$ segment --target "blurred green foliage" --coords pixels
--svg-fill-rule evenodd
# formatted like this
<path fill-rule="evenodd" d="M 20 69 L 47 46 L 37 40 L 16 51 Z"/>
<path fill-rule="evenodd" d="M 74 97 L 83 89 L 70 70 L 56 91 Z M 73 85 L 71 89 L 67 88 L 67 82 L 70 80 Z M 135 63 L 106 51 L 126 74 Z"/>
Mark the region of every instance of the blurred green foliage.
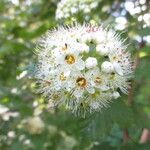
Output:
<path fill-rule="evenodd" d="M 149 76 L 150 70 L 150 30 L 149 25 L 144 20 L 144 14 L 150 14 L 149 10 L 150 0 L 133 0 L 134 7 L 138 7 L 140 11 L 133 14 L 128 10 L 127 11 L 125 3 L 129 0 L 98 0 L 98 7 L 91 11 L 87 20 L 84 16 L 81 11 L 74 16 L 65 20 L 56 21 L 55 16 L 58 0 L 0 0 L 0 150 L 108 150 L 148 150 L 150 147 L 150 143 L 140 144 L 140 139 L 143 127 L 144 128 L 150 129 L 150 80 Z M 72 23 L 72 18 L 73 17 L 80 23 L 87 22 L 109 25 L 122 33 L 122 37 L 127 38 L 127 43 L 130 43 L 127 50 L 131 51 L 133 58 L 137 64 L 137 68 L 135 72 L 135 77 L 132 83 L 132 88 L 129 92 L 129 96 L 123 96 L 119 99 L 113 102 L 108 109 L 104 110 L 100 113 L 94 114 L 85 118 L 78 118 L 67 112 L 62 109 L 53 109 L 47 108 L 46 101 L 39 95 L 35 94 L 35 83 L 30 78 L 36 58 L 34 51 L 37 39 L 48 30 L 53 28 L 60 24 L 68 23 Z M 116 28 L 118 25 L 117 18 L 122 17 L 127 21 L 125 25 L 122 29 Z M 127 139 L 126 141 L 124 135 L 128 133 Z M 41 118 L 35 118 L 38 114 Z M 141 15 L 143 19 L 139 19 Z"/>

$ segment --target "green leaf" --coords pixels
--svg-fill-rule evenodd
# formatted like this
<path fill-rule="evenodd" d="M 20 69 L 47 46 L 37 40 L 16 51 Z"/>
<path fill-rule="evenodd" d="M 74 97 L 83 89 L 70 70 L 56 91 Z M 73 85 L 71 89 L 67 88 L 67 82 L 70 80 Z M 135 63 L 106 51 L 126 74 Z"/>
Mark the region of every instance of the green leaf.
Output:
<path fill-rule="evenodd" d="M 134 114 L 131 107 L 127 106 L 124 101 L 120 100 L 116 100 L 111 104 L 109 108 L 103 109 L 101 113 L 98 113 L 96 114 L 94 119 L 90 121 L 92 122 L 91 123 L 88 129 L 89 135 L 96 139 L 102 139 L 109 134 L 115 123 L 116 124 L 120 125 L 118 126 L 122 128 L 130 127 L 134 125 Z"/>

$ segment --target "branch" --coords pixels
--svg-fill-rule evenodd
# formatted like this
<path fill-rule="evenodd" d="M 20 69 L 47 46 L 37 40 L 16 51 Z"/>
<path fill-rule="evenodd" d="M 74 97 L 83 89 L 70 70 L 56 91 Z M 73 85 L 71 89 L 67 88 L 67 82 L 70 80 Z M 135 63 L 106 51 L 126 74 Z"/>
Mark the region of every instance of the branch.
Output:
<path fill-rule="evenodd" d="M 123 132 L 123 143 L 127 143 L 129 140 L 130 139 L 128 129 L 126 127 Z"/>
<path fill-rule="evenodd" d="M 149 130 L 145 128 L 145 130 L 144 128 L 140 139 L 140 143 L 143 144 L 141 143 L 145 143 L 149 141 L 150 141 L 150 131 Z"/>

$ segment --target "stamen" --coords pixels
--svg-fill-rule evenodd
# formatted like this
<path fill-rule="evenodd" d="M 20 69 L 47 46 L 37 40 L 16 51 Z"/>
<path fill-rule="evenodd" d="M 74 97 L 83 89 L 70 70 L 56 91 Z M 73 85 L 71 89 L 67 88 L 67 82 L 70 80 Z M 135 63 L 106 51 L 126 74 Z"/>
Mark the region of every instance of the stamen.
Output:
<path fill-rule="evenodd" d="M 96 77 L 94 82 L 97 84 L 101 84 L 102 83 L 102 79 L 100 77 Z"/>
<path fill-rule="evenodd" d="M 62 47 L 62 51 L 66 51 L 68 48 L 68 46 L 66 42 L 64 47 Z"/>
<path fill-rule="evenodd" d="M 61 81 L 65 81 L 66 79 L 66 75 L 65 77 L 63 71 L 60 75 L 60 79 Z"/>
<path fill-rule="evenodd" d="M 85 78 L 83 77 L 78 77 L 76 81 L 77 85 L 81 87 L 85 87 L 87 83 Z"/>
<path fill-rule="evenodd" d="M 68 64 L 72 64 L 75 63 L 75 57 L 72 55 L 66 55 L 65 59 Z"/>

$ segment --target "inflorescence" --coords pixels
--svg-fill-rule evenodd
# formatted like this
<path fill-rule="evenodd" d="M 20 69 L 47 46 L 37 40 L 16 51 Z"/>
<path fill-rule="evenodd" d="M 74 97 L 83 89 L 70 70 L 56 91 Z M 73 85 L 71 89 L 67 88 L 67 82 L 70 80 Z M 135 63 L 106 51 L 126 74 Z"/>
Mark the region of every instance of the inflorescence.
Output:
<path fill-rule="evenodd" d="M 35 76 L 40 86 L 38 91 L 43 94 L 43 96 L 47 98 L 52 106 L 58 106 L 63 105 L 66 109 L 70 110 L 77 115 L 81 115 L 85 116 L 86 112 L 93 113 L 91 112 L 100 111 L 103 107 L 107 107 L 112 100 L 120 97 L 120 90 L 127 95 L 130 84 L 129 80 L 132 76 L 133 72 L 133 67 L 130 54 L 126 49 L 124 42 L 116 32 L 111 29 L 106 29 L 101 26 L 94 26 L 85 24 L 81 25 L 76 24 L 75 26 L 59 27 L 54 30 L 47 32 L 47 34 L 41 38 L 38 45 L 38 49 L 37 53 L 38 57 L 38 61 L 37 70 Z"/>

